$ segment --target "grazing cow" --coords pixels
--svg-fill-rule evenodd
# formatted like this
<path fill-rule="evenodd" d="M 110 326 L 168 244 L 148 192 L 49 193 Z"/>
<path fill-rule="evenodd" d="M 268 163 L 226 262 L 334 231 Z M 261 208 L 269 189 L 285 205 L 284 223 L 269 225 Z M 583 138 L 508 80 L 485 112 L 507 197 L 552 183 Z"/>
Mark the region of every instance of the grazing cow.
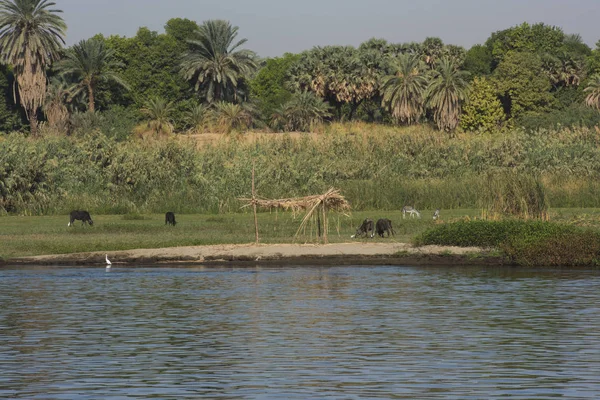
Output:
<path fill-rule="evenodd" d="M 370 237 L 374 237 L 373 228 L 374 225 L 372 220 L 368 218 L 363 221 L 363 222 L 359 228 L 358 227 L 355 234 L 351 236 L 351 238 L 360 237 L 364 235 L 366 235 L 366 237 L 369 237 L 369 230 L 371 232 L 371 236 Z"/>
<path fill-rule="evenodd" d="M 433 215 L 433 220 L 437 220 L 439 218 L 440 210 L 441 209 L 436 209 Z"/>
<path fill-rule="evenodd" d="M 387 232 L 387 236 L 390 237 L 390 231 L 392 235 L 395 235 L 395 231 L 393 229 L 391 220 L 387 219 L 383 218 L 385 219 L 379 219 L 376 224 L 376 232 L 379 236 L 383 238 L 384 237 L 384 233 Z"/>
<path fill-rule="evenodd" d="M 412 218 L 413 217 L 414 217 L 416 214 L 419 219 L 421 217 L 420 212 L 414 208 L 410 206 L 405 206 L 402 208 L 403 220 L 408 212 Z"/>
<path fill-rule="evenodd" d="M 73 226 L 74 221 L 77 220 L 81 220 L 82 222 L 82 226 L 86 224 L 87 222 L 90 226 L 93 225 L 93 221 L 88 211 L 80 210 L 75 210 L 70 212 L 70 221 L 67 226 Z"/>
<path fill-rule="evenodd" d="M 167 212 L 165 215 L 165 225 L 170 225 L 174 226 L 176 225 L 175 214 L 172 212 Z"/>

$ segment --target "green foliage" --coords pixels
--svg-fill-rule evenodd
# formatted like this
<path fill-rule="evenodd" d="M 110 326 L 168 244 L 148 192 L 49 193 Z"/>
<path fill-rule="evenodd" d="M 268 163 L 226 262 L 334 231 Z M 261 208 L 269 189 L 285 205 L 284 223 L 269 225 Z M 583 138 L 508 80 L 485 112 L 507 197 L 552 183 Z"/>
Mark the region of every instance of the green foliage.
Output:
<path fill-rule="evenodd" d="M 469 72 L 474 76 L 486 76 L 491 73 L 492 61 L 492 55 L 488 47 L 481 45 L 473 45 L 466 53 L 464 64 L 464 69 Z"/>
<path fill-rule="evenodd" d="M 464 221 L 440 225 L 429 229 L 415 238 L 414 242 L 418 245 L 436 245 L 459 246 L 498 247 L 511 262 L 523 266 L 543 266 L 555 267 L 600 265 L 600 233 L 596 230 L 585 229 L 569 225 L 536 221 L 527 221 L 505 220 L 503 221 Z"/>
<path fill-rule="evenodd" d="M 543 54 L 541 53 L 555 54 L 562 49 L 565 37 L 564 33 L 559 27 L 546 25 L 543 23 L 539 23 L 531 25 L 525 22 L 523 24 L 493 33 L 486 42 L 486 46 L 490 49 L 495 65 L 504 60 L 507 54 L 513 52 L 536 53 Z"/>
<path fill-rule="evenodd" d="M 505 117 L 502 105 L 496 94 L 496 90 L 490 81 L 483 77 L 475 77 L 471 85 L 469 99 L 463 108 L 463 113 L 460 120 L 460 124 L 461 128 L 467 131 L 473 131 L 490 133 L 498 128 L 502 123 Z"/>
<path fill-rule="evenodd" d="M 94 135 L 100 134 L 118 141 L 122 141 L 129 138 L 135 127 L 140 122 L 141 118 L 140 112 L 132 109 L 118 106 L 114 106 L 107 110 L 93 113 L 86 112 L 73 114 L 70 121 L 72 134 L 77 136 Z"/>
<path fill-rule="evenodd" d="M 198 30 L 199 26 L 195 21 L 190 20 L 186 18 L 173 18 L 168 20 L 164 27 L 166 35 L 173 37 L 179 44 L 179 48 L 183 49 L 187 49 L 188 47 L 187 41 L 193 38 L 194 32 Z"/>
<path fill-rule="evenodd" d="M 147 124 L 147 128 L 156 134 L 168 134 L 173 133 L 173 125 L 171 122 L 171 115 L 173 111 L 173 103 L 159 97 L 152 97 L 147 100 L 141 110 L 142 113 L 148 117 Z"/>
<path fill-rule="evenodd" d="M 251 97 L 258 102 L 261 112 L 264 117 L 269 118 L 276 109 L 280 107 L 290 99 L 292 94 L 286 87 L 287 75 L 291 65 L 299 59 L 298 55 L 287 53 L 280 57 L 267 59 L 257 73 L 250 82 Z"/>
<path fill-rule="evenodd" d="M 256 111 L 249 103 L 239 104 L 228 103 L 223 101 L 213 104 L 212 117 L 215 127 L 219 132 L 228 133 L 235 131 L 244 131 L 249 129 L 255 121 Z"/>
<path fill-rule="evenodd" d="M 542 68 L 541 59 L 537 54 L 518 52 L 508 52 L 505 56 L 494 72 L 493 79 L 502 100 L 504 109 L 509 119 L 517 119 L 527 112 L 542 112 L 546 110 L 554 104 L 555 100 L 550 91 L 551 85 L 548 77 L 542 73 Z"/>
<path fill-rule="evenodd" d="M 522 116 L 519 120 L 519 125 L 528 131 L 535 131 L 541 129 L 560 129 L 564 127 L 587 127 L 592 128 L 595 126 L 600 126 L 600 112 L 594 109 L 577 102 L 563 109 L 550 111 L 545 113 L 533 113 Z"/>

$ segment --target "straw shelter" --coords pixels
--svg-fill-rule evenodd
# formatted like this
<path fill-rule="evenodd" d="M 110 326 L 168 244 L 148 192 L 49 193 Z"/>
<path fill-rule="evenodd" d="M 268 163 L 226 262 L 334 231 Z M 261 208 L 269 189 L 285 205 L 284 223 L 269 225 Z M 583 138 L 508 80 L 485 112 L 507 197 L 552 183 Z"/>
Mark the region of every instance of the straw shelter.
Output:
<path fill-rule="evenodd" d="M 346 212 L 350 210 L 350 205 L 338 189 L 331 188 L 322 195 L 312 195 L 303 197 L 278 199 L 277 200 L 261 199 L 254 196 L 251 198 L 240 198 L 239 200 L 247 203 L 241 208 L 253 206 L 256 211 L 256 207 L 260 207 L 264 209 L 281 209 L 286 211 L 290 210 L 295 214 L 304 211 L 306 212 L 296 233 L 296 237 L 315 216 L 318 221 L 322 220 L 323 236 L 323 242 L 328 243 L 327 235 L 329 223 L 328 220 L 328 211 Z M 257 223 L 255 217 L 255 225 Z"/>

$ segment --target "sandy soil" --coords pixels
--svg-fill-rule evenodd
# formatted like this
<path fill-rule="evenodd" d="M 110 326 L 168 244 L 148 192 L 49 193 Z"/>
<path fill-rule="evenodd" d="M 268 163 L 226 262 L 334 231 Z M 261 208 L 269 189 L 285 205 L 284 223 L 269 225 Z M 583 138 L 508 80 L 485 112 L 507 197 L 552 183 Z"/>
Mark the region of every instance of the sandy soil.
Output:
<path fill-rule="evenodd" d="M 501 260 L 497 257 L 492 256 L 484 249 L 473 247 L 457 247 L 427 246 L 416 248 L 409 244 L 397 243 L 340 243 L 325 245 L 303 244 L 258 244 L 193 246 L 151 249 L 141 249 L 107 252 L 114 265 L 123 264 L 139 265 L 184 263 L 203 264 L 263 264 L 267 263 L 322 264 L 350 264 L 389 263 L 434 264 L 500 264 Z M 8 260 L 7 264 L 97 265 L 104 264 L 104 252 L 91 252 L 68 254 L 27 257 Z"/>

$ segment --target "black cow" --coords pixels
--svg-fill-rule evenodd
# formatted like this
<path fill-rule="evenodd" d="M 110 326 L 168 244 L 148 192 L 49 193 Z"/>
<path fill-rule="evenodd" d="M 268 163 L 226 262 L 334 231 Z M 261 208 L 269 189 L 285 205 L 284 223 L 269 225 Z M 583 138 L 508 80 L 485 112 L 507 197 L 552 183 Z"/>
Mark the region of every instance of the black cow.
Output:
<path fill-rule="evenodd" d="M 93 221 L 88 211 L 80 210 L 75 210 L 70 212 L 70 221 L 67 226 L 73 226 L 73 222 L 76 220 L 81 220 L 82 222 L 82 226 L 86 224 L 87 222 L 90 226 L 93 225 Z"/>
<path fill-rule="evenodd" d="M 369 238 L 368 231 L 372 232 L 370 238 L 374 236 L 373 230 L 373 226 L 374 226 L 373 222 L 371 219 L 367 218 L 363 222 L 359 228 L 358 227 L 355 234 L 351 236 L 351 238 L 360 237 L 364 235 L 368 236 Z"/>
<path fill-rule="evenodd" d="M 395 233 L 393 229 L 391 220 L 387 219 L 379 219 L 376 224 L 376 233 L 383 238 L 384 237 L 384 233 L 387 232 L 387 236 L 390 237 L 390 231 L 393 236 Z"/>
<path fill-rule="evenodd" d="M 176 225 L 175 214 L 172 212 L 167 212 L 165 215 L 165 225 L 170 225 L 174 226 Z"/>

